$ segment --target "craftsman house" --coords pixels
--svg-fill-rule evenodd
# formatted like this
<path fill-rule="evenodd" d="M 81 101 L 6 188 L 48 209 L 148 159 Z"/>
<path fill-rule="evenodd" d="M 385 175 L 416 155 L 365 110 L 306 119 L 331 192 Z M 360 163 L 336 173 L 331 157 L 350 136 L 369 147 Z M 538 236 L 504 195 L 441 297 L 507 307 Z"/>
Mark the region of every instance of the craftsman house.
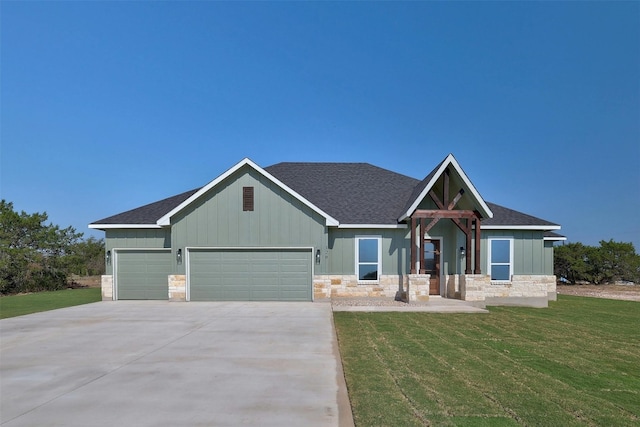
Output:
<path fill-rule="evenodd" d="M 564 238 L 553 232 L 561 227 L 556 224 L 485 201 L 452 155 L 447 156 L 422 181 L 365 163 L 280 163 L 264 168 L 245 158 L 205 186 L 91 223 L 88 227 L 105 231 L 107 271 L 102 280 L 103 299 L 166 299 L 173 301 L 232 300 L 270 300 L 307 301 L 345 297 L 375 297 L 419 301 L 434 297 L 462 299 L 480 305 L 515 305 L 547 306 L 547 301 L 556 297 L 553 271 L 553 241 Z"/>

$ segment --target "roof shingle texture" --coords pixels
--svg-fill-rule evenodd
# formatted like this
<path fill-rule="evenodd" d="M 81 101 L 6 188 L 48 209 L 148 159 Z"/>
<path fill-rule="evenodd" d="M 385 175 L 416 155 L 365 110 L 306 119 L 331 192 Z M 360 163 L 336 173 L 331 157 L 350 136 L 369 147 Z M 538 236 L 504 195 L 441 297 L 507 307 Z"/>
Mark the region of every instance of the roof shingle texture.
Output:
<path fill-rule="evenodd" d="M 121 224 L 125 225 L 134 224 L 144 225 L 151 224 L 155 224 L 163 216 L 179 205 L 200 189 L 195 189 L 153 203 L 102 219 L 92 224 Z"/>
<path fill-rule="evenodd" d="M 419 180 L 365 163 L 297 163 L 285 162 L 269 166 L 265 170 L 320 209 L 343 224 L 397 224 L 399 218 L 413 201 L 418 196 L 437 168 L 423 180 Z M 93 223 L 97 225 L 103 224 L 144 225 L 156 224 L 159 219 L 179 205 L 200 189 L 195 189 L 144 206 L 102 219 Z M 553 226 L 558 225 L 499 205 L 486 202 L 495 215 L 482 221 L 482 225 L 518 226 L 522 225 Z"/>
<path fill-rule="evenodd" d="M 365 163 L 280 163 L 264 169 L 268 172 L 341 223 L 352 224 L 396 224 L 401 211 L 418 181 L 412 178 Z"/>
<path fill-rule="evenodd" d="M 556 226 L 558 225 L 548 221 L 520 212 L 492 203 L 487 202 L 487 204 L 494 214 L 493 218 L 487 218 L 482 221 L 482 225 L 489 226 L 489 225 L 510 226 L 532 225 L 537 226 Z"/>

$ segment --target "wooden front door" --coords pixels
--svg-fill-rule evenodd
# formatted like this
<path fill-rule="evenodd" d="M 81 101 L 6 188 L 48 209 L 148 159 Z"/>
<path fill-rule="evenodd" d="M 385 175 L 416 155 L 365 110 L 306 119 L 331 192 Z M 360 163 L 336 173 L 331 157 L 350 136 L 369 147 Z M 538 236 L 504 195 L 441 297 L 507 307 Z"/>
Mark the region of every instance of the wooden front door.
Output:
<path fill-rule="evenodd" d="M 440 295 L 440 240 L 435 240 L 425 239 L 424 246 L 424 260 L 425 264 L 424 266 L 425 274 L 430 274 L 430 284 L 429 295 Z"/>

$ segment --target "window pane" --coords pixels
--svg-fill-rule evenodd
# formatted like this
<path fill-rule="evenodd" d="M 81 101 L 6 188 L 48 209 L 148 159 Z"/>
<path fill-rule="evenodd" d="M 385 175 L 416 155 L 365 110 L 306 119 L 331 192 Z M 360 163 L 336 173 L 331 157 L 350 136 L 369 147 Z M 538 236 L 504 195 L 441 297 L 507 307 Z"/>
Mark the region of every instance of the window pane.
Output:
<path fill-rule="evenodd" d="M 358 262 L 369 262 L 378 263 L 378 239 L 359 239 L 359 258 Z"/>
<path fill-rule="evenodd" d="M 491 240 L 491 263 L 510 263 L 510 240 Z"/>
<path fill-rule="evenodd" d="M 378 280 L 377 265 L 361 265 L 363 264 L 359 265 L 359 271 L 358 276 L 359 280 Z"/>
<path fill-rule="evenodd" d="M 510 280 L 509 273 L 509 269 L 510 269 L 509 265 L 492 265 L 491 268 L 491 280 L 502 280 L 506 281 Z"/>
<path fill-rule="evenodd" d="M 425 269 L 428 271 L 434 271 L 436 266 L 435 260 L 436 262 L 435 244 L 432 242 L 425 242 L 425 249 L 424 253 L 425 263 Z"/>

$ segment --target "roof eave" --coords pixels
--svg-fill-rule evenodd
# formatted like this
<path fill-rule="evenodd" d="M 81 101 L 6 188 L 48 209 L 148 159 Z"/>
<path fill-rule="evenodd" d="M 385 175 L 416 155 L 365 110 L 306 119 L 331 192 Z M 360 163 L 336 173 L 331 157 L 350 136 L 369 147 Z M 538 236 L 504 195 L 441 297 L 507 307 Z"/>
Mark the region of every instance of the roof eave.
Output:
<path fill-rule="evenodd" d="M 481 225 L 481 229 L 484 230 L 539 230 L 543 231 L 560 230 L 562 226 L 549 224 L 549 225 Z"/>
<path fill-rule="evenodd" d="M 566 241 L 567 239 L 567 237 L 563 236 L 547 236 L 542 238 L 545 241 Z"/>
<path fill-rule="evenodd" d="M 157 229 L 164 228 L 160 225 L 156 224 L 97 224 L 93 223 L 88 225 L 88 228 L 93 229 L 105 230 L 106 229 Z"/>
<path fill-rule="evenodd" d="M 403 229 L 408 228 L 407 223 L 397 224 L 348 224 L 344 223 L 346 224 L 341 224 L 337 225 L 337 228 L 344 229 Z"/>

